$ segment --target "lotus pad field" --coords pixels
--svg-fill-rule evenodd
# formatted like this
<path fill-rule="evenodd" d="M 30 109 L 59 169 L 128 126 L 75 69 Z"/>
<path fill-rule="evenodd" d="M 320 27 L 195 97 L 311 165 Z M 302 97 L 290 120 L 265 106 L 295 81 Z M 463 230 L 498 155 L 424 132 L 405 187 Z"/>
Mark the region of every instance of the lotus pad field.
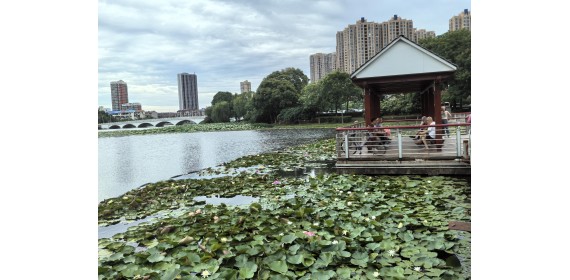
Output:
<path fill-rule="evenodd" d="M 154 217 L 110 238 L 100 238 L 98 261 L 99 279 L 470 279 L 470 232 L 448 230 L 448 221 L 470 221 L 470 183 L 468 178 L 454 178 L 450 177 L 337 175 L 333 172 L 286 177 L 284 170 L 323 167 L 334 158 L 334 140 L 328 139 L 268 154 L 244 157 L 216 168 L 202 171 L 204 178 L 171 180 L 150 184 L 99 204 L 99 226 L 105 226 L 152 216 Z M 254 202 L 240 205 L 216 204 L 197 200 L 196 197 L 231 198 L 236 196 L 253 197 Z M 208 178 L 212 174 L 229 175 Z"/>

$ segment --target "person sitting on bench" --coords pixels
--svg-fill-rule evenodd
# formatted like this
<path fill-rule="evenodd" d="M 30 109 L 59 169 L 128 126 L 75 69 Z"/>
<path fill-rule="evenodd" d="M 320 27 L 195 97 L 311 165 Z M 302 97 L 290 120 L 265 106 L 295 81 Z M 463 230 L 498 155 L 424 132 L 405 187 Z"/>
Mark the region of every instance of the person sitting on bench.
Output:
<path fill-rule="evenodd" d="M 384 129 L 382 123 L 382 118 L 378 116 L 372 123 L 375 128 L 379 128 L 374 131 L 380 141 L 379 145 L 389 144 L 391 139 L 390 138 L 389 139 L 390 133 L 389 129 Z"/>
<path fill-rule="evenodd" d="M 431 144 L 435 144 L 435 135 L 436 133 L 434 125 L 437 124 L 433 121 L 432 117 L 427 117 L 426 121 L 430 126 L 426 129 L 428 130 L 423 130 L 420 132 L 418 132 L 420 139 L 415 141 L 415 143 L 419 145 L 424 144 L 426 150 L 429 149 L 428 142 Z"/>

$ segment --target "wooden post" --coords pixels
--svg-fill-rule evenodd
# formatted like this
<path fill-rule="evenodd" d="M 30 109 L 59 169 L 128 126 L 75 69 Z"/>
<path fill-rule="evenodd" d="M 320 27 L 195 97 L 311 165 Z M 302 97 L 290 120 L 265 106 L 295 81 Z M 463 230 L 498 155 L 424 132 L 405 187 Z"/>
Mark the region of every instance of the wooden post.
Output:
<path fill-rule="evenodd" d="M 365 84 L 364 91 L 364 98 L 365 118 L 365 124 L 366 126 L 370 125 L 372 116 L 372 98 L 370 88 L 366 85 Z"/>
<path fill-rule="evenodd" d="M 440 84 L 437 80 L 434 84 L 434 95 L 433 93 L 434 101 L 433 99 L 434 114 L 433 118 L 436 124 L 442 124 L 441 111 L 441 93 Z M 443 145 L 444 140 L 442 139 L 443 137 L 443 128 L 436 128 L 436 145 L 437 151 L 441 151 L 441 148 Z"/>
<path fill-rule="evenodd" d="M 463 155 L 465 160 L 469 160 L 469 143 L 468 145 L 469 141 L 467 140 L 463 140 Z"/>

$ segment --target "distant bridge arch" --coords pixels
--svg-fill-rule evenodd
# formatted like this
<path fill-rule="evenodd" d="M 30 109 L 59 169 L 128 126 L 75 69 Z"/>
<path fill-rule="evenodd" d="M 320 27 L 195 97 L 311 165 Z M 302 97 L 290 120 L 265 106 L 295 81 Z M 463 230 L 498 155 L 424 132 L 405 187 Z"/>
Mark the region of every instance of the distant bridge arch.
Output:
<path fill-rule="evenodd" d="M 160 119 L 149 119 L 139 120 L 125 121 L 109 123 L 105 123 L 99 124 L 99 129 L 121 129 L 140 128 L 159 127 L 163 127 L 169 125 L 182 125 L 195 124 L 199 123 L 204 120 L 205 116 L 189 116 L 185 117 L 166 118 Z"/>

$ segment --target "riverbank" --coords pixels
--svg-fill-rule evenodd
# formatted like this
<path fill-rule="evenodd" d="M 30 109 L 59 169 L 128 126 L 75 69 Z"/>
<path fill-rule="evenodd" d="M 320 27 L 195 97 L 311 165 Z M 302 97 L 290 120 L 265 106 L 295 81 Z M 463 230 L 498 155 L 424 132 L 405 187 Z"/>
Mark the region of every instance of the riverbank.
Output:
<path fill-rule="evenodd" d="M 209 168 L 198 173 L 202 178 L 171 180 L 149 184 L 119 197 L 102 201 L 99 205 L 99 226 L 137 220 L 152 215 L 160 216 L 109 238 L 99 239 L 99 274 L 102 279 L 158 279 L 197 279 L 203 277 L 222 279 L 250 278 L 273 279 L 370 279 L 380 277 L 384 279 L 466 279 L 469 275 L 470 233 L 447 229 L 447 222 L 451 220 L 470 221 L 470 180 L 446 177 L 338 175 L 334 173 L 304 172 L 300 174 L 287 171 L 329 168 L 335 158 L 334 139 L 328 139 L 275 152 L 243 157 L 215 168 Z M 231 198 L 237 196 L 250 197 L 257 202 L 240 205 L 212 204 L 196 198 Z"/>
<path fill-rule="evenodd" d="M 239 123 L 221 123 L 199 124 L 189 124 L 178 126 L 171 126 L 141 130 L 127 130 L 129 129 L 115 130 L 99 131 L 98 136 L 99 138 L 104 137 L 115 137 L 137 135 L 148 135 L 152 134 L 175 133 L 209 132 L 212 131 L 230 131 L 253 130 L 287 129 L 316 129 L 327 128 L 336 129 L 334 128 L 349 125 L 345 123 L 332 123 L 289 125 L 273 125 L 261 123 L 245 123 L 241 122 Z"/>

